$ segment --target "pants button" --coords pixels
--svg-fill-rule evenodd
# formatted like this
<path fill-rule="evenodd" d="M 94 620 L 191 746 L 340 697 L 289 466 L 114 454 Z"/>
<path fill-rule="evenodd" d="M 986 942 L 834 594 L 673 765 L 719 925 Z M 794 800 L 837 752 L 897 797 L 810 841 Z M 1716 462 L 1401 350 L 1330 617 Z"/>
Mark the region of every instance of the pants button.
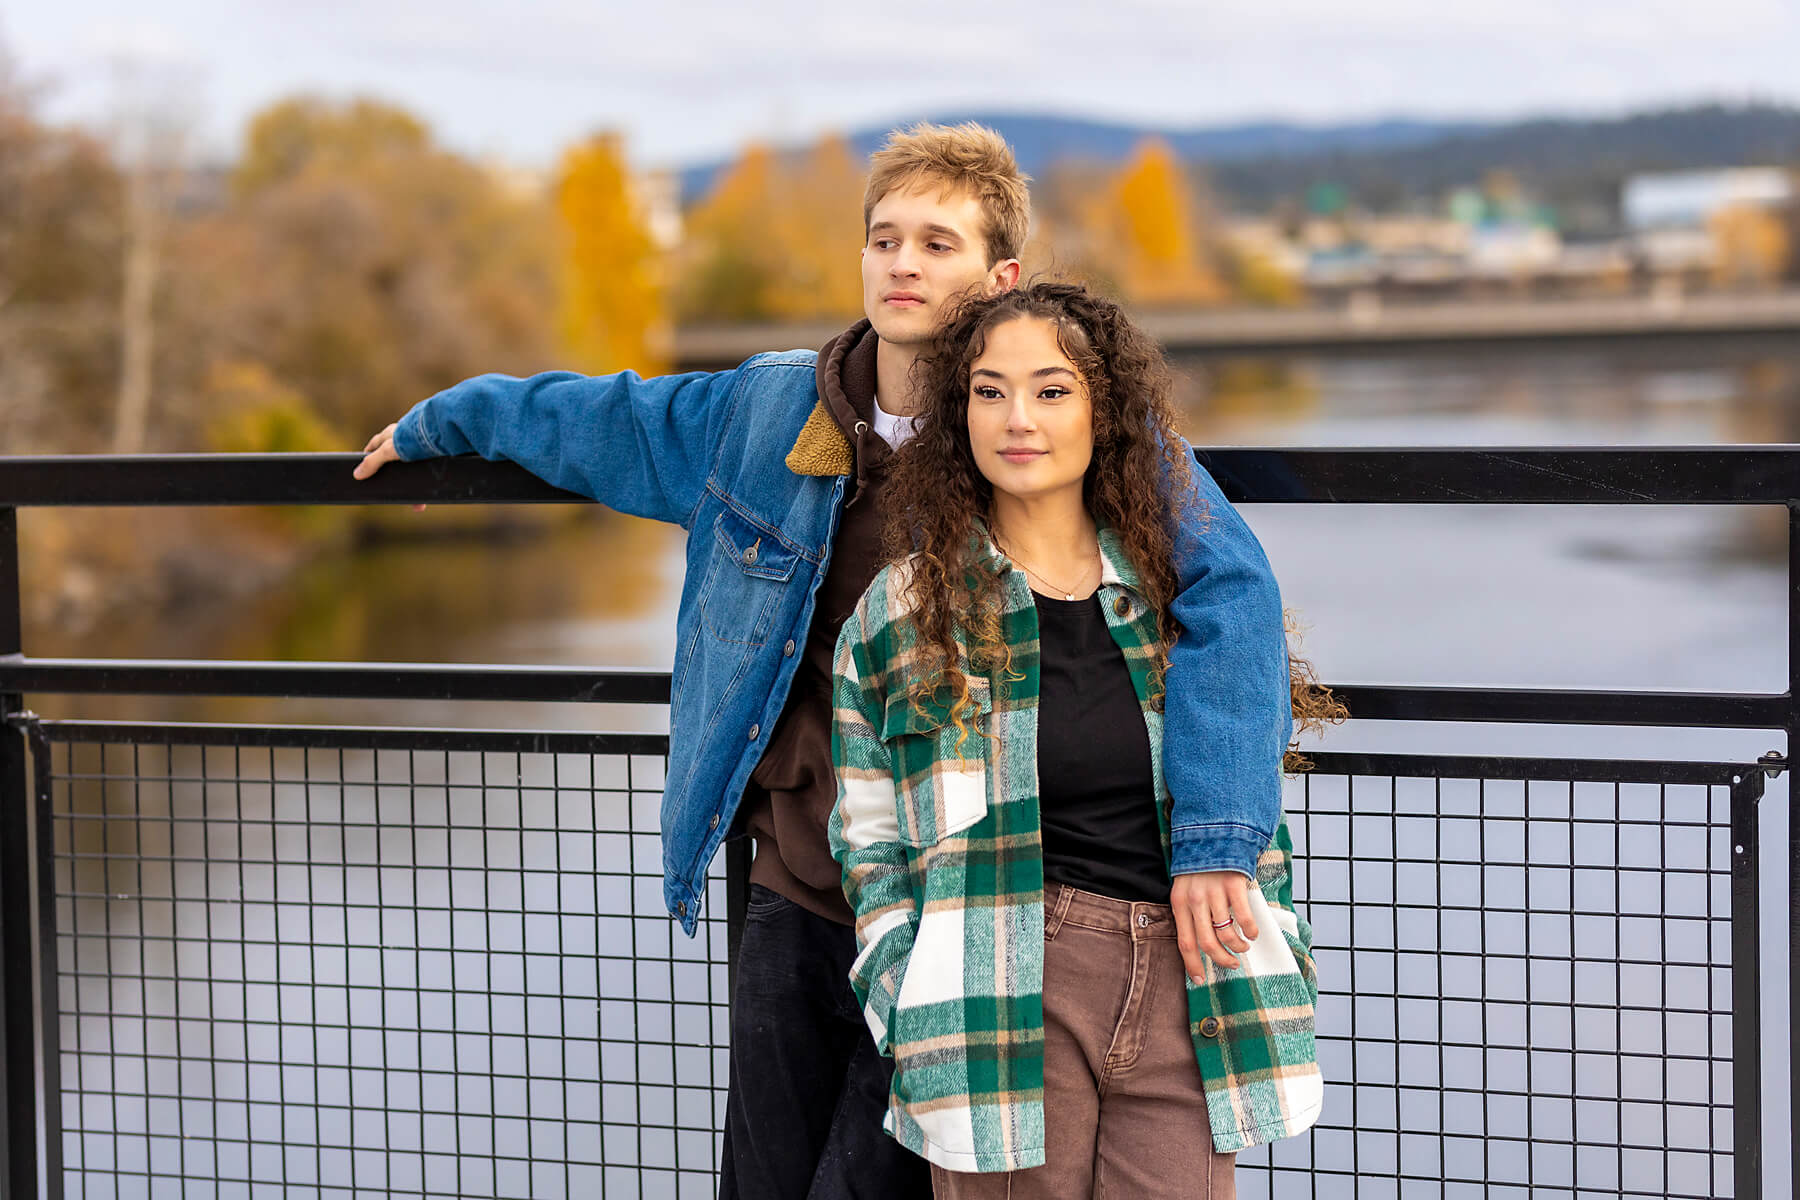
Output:
<path fill-rule="evenodd" d="M 1146 928 L 1150 925 L 1151 921 L 1149 914 L 1140 912 L 1137 916 L 1137 923 L 1140 928 Z"/>

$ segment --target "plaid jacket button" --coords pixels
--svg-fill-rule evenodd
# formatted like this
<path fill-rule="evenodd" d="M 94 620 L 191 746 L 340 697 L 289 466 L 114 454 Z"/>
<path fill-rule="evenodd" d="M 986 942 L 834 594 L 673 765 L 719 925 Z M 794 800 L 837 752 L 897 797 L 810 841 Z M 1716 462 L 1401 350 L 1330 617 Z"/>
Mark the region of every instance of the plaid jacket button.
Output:
<path fill-rule="evenodd" d="M 1217 1017 L 1209 1016 L 1201 1021 L 1199 1028 L 1202 1035 L 1209 1038 L 1216 1037 L 1220 1031 L 1221 1023 Z"/>
<path fill-rule="evenodd" d="M 1114 608 L 1115 614 L 1121 617 L 1126 616 L 1130 609 L 1130 603 L 1127 597 L 1120 596 L 1115 599 Z"/>

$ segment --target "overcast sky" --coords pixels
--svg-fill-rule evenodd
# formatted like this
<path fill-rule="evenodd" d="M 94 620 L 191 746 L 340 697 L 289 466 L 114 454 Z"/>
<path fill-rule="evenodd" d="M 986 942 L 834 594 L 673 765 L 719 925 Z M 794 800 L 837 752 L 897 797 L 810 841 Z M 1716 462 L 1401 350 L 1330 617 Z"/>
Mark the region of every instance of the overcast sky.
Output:
<path fill-rule="evenodd" d="M 786 140 L 962 108 L 1044 110 L 1172 125 L 1214 124 L 1269 116 L 1320 123 L 1392 115 L 1489 117 L 1549 113 L 1605 113 L 1699 99 L 1800 101 L 1800 0 L 1511 0 L 1491 7 L 1438 0 L 1114 0 L 1104 7 L 1087 0 L 911 0 L 898 4 L 805 3 L 800 0 L 514 0 L 509 4 L 456 0 L 8 0 L 0 10 L 0 38 L 25 78 L 49 84 L 45 110 L 56 119 L 95 120 L 117 101 L 116 61 L 150 64 L 189 91 L 204 143 L 215 156 L 232 152 L 250 112 L 293 91 L 378 94 L 421 114 L 450 146 L 539 166 L 569 142 L 601 126 L 624 129 L 636 160 L 656 166 L 726 154 L 753 136 Z"/>

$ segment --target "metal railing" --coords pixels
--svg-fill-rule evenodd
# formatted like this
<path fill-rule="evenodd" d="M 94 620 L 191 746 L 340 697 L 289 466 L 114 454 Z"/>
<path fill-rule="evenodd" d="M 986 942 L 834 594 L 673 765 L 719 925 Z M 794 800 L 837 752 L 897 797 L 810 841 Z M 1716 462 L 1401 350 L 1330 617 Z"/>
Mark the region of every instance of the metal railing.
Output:
<path fill-rule="evenodd" d="M 711 1195 L 724 1084 L 730 964 L 743 903 L 744 849 L 733 843 L 691 944 L 662 915 L 655 811 L 666 738 L 633 735 L 57 721 L 24 714 L 23 695 L 92 692 L 666 703 L 664 673 L 533 668 L 28 659 L 21 651 L 15 508 L 38 505 L 573 501 L 513 468 L 457 459 L 390 469 L 365 485 L 348 481 L 353 455 L 118 459 L 0 460 L 0 709 L 0 910 L 8 1196 L 406 1195 L 435 1196 Z M 1761 1013 L 1759 799 L 1782 757 L 1741 764 L 1320 753 L 1286 793 L 1302 910 L 1314 924 L 1322 982 L 1318 1046 L 1328 1082 L 1326 1116 L 1310 1134 L 1239 1156 L 1243 1195 L 1399 1195 L 1762 1196 L 1761 1067 L 1767 1048 L 1790 1046 Z M 1213 451 L 1207 462 L 1235 502 L 1783 504 L 1789 512 L 1790 572 L 1800 559 L 1800 448 L 1605 450 Z M 1800 721 L 1793 684 L 1781 695 L 1363 686 L 1338 688 L 1358 718 L 1793 730 Z M 1794 826 L 1789 822 L 1790 913 L 1800 913 Z"/>

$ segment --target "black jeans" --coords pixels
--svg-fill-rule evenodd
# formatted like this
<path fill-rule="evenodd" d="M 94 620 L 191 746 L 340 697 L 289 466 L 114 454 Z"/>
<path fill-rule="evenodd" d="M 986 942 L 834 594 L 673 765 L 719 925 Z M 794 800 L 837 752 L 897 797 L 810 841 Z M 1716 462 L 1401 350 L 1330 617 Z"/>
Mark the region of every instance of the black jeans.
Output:
<path fill-rule="evenodd" d="M 720 1200 L 929 1200 L 932 1186 L 925 1161 L 899 1145 L 883 1131 L 893 1060 L 878 1054 L 847 977 L 856 952 L 853 930 L 825 919 L 761 886 L 752 886 L 732 1001 L 730 1069 Z"/>

